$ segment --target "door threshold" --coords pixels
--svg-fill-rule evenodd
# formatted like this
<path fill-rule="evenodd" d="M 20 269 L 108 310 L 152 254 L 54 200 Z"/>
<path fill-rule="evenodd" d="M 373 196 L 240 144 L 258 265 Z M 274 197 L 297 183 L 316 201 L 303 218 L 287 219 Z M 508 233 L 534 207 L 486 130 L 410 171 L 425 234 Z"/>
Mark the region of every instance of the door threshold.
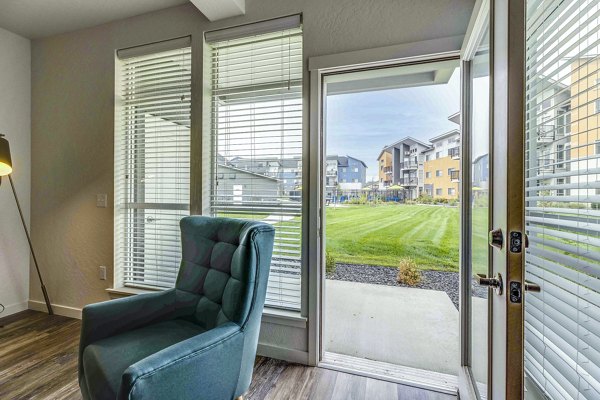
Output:
<path fill-rule="evenodd" d="M 430 371 L 383 362 L 371 360 L 329 352 L 324 352 L 323 357 L 319 365 L 319 367 L 391 382 L 419 388 L 451 395 L 457 395 L 458 391 L 458 377 L 454 375 Z"/>

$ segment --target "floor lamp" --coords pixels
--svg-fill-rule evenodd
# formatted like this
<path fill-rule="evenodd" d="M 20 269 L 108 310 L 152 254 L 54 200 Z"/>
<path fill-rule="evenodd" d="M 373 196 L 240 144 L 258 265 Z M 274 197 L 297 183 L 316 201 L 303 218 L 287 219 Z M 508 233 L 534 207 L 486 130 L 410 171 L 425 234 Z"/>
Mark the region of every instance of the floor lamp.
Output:
<path fill-rule="evenodd" d="M 35 253 L 33 247 L 29 232 L 25 222 L 20 204 L 11 174 L 12 172 L 12 163 L 10 151 L 9 142 L 5 139 L 4 135 L 0 134 L 0 186 L 2 181 L 2 176 L 8 176 L 9 180 L 16 203 L 24 230 L 26 235 L 35 266 L 41 285 L 42 291 L 49 314 L 54 315 L 53 311 L 46 288 L 43 282 Z"/>

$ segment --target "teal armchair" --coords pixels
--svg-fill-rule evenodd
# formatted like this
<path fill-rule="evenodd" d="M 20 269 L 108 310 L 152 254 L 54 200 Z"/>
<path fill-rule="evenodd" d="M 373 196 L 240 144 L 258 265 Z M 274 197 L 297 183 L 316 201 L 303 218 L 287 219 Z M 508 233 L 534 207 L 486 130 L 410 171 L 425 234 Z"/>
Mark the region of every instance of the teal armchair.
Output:
<path fill-rule="evenodd" d="M 83 309 L 79 359 L 79 383 L 84 400 L 124 399 L 230 400 L 243 395 L 248 389 L 251 381 L 274 241 L 274 228 L 268 224 L 233 219 L 192 216 L 181 220 L 182 244 L 182 261 L 175 288 L 161 292 L 140 295 L 89 305 Z"/>

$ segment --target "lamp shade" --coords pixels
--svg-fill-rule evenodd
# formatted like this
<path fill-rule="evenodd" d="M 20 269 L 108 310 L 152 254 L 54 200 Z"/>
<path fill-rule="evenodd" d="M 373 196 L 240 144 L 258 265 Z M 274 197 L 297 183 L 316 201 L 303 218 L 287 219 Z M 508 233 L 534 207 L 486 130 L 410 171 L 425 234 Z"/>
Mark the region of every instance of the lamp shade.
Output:
<path fill-rule="evenodd" d="M 0 134 L 0 176 L 4 176 L 12 173 L 12 163 L 9 143 L 4 136 Z"/>

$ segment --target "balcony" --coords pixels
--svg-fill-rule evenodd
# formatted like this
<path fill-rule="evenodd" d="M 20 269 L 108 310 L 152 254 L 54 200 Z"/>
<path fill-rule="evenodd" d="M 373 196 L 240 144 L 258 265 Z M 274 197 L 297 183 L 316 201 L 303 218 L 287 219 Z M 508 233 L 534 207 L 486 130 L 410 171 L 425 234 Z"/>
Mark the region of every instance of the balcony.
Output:
<path fill-rule="evenodd" d="M 540 143 L 550 143 L 554 141 L 555 139 L 555 126 L 553 125 L 542 125 L 537 127 L 537 142 Z"/>
<path fill-rule="evenodd" d="M 407 170 L 411 170 L 418 169 L 418 163 L 415 161 L 403 161 L 405 162 L 401 163 L 401 169 Z"/>
<path fill-rule="evenodd" d="M 460 176 L 460 171 L 458 170 L 454 170 L 450 172 L 450 177 L 452 182 L 459 182 Z"/>
<path fill-rule="evenodd" d="M 386 174 L 392 174 L 393 172 L 393 168 L 390 166 L 383 168 L 383 172 Z"/>
<path fill-rule="evenodd" d="M 418 186 L 418 178 L 416 177 L 410 177 L 408 178 L 401 178 L 400 181 L 400 185 L 403 186 L 411 187 Z"/>
<path fill-rule="evenodd" d="M 459 160 L 460 158 L 460 147 L 453 147 L 448 150 L 448 153 L 451 158 L 455 160 Z"/>

